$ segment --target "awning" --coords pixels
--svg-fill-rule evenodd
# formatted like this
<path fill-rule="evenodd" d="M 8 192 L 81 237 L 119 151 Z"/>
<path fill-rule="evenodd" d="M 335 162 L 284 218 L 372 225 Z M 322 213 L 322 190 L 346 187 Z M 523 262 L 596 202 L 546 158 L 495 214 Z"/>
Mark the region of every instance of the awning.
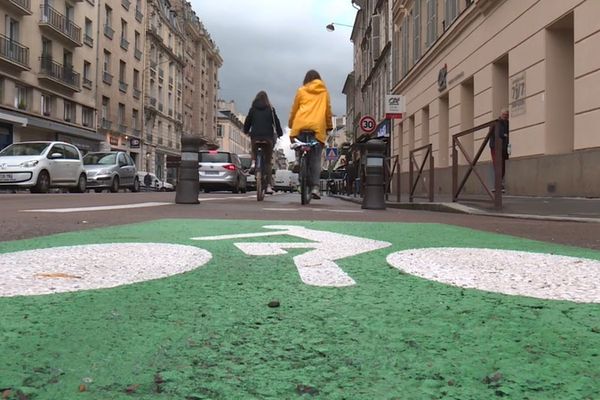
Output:
<path fill-rule="evenodd" d="M 28 123 L 28 119 L 24 117 L 21 117 L 10 114 L 4 112 L 0 112 L 0 120 L 1 120 L 14 123 L 19 124 L 23 127 L 26 127 Z"/>

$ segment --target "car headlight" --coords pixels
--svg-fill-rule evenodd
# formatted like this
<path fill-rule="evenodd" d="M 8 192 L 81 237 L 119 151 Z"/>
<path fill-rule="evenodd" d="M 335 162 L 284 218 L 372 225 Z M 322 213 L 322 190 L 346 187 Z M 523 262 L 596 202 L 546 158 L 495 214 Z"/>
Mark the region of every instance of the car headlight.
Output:
<path fill-rule="evenodd" d="M 36 166 L 39 162 L 39 160 L 29 160 L 31 161 L 27 161 L 20 164 L 20 167 L 28 168 L 32 168 Z"/>
<path fill-rule="evenodd" d="M 98 173 L 98 175 L 109 175 L 111 174 L 111 170 L 107 169 L 101 169 Z"/>

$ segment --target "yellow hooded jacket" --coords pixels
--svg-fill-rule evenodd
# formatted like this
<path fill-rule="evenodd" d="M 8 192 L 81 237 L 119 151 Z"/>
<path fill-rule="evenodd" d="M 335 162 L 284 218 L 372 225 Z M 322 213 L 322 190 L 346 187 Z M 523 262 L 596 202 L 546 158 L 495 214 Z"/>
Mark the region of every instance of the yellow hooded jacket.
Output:
<path fill-rule="evenodd" d="M 301 130 L 312 130 L 316 132 L 316 139 L 322 143 L 326 142 L 327 135 L 326 131 L 333 128 L 331 107 L 329 94 L 325 85 L 322 80 L 316 79 L 298 88 L 290 114 L 288 125 L 291 129 L 289 136 L 292 138 L 297 136 Z"/>

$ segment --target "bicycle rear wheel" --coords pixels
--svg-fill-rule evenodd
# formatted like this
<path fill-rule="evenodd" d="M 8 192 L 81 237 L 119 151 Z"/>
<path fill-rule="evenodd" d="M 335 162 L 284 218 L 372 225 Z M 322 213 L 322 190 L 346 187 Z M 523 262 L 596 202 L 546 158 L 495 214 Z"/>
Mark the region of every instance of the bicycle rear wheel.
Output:
<path fill-rule="evenodd" d="M 309 179 L 309 165 L 308 161 L 304 155 L 300 161 L 300 182 L 301 204 L 306 205 L 310 203 L 311 195 L 311 189 Z"/>
<path fill-rule="evenodd" d="M 266 187 L 264 183 L 264 174 L 263 167 L 264 163 L 263 156 L 261 149 L 259 149 L 256 158 L 255 169 L 256 187 L 257 201 L 262 201 L 264 198 Z"/>

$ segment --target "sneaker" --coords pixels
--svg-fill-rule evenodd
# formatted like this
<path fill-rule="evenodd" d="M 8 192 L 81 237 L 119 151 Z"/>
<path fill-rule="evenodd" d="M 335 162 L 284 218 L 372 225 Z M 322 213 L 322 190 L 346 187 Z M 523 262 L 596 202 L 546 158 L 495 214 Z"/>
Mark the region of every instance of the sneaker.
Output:
<path fill-rule="evenodd" d="M 320 192 L 320 191 L 318 187 L 314 187 L 311 192 L 311 194 L 312 198 L 317 200 L 321 199 Z"/>
<path fill-rule="evenodd" d="M 267 185 L 265 192 L 267 194 L 268 194 L 272 195 L 273 193 L 273 191 L 271 185 Z"/>

